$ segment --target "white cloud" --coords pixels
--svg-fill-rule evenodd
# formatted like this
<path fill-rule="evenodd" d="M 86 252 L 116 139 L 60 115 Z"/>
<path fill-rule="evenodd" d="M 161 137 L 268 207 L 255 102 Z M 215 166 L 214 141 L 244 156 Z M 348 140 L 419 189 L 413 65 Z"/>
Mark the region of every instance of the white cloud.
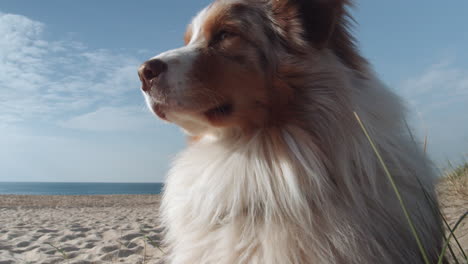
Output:
<path fill-rule="evenodd" d="M 433 65 L 419 75 L 408 79 L 402 83 L 401 88 L 402 93 L 406 100 L 410 102 L 410 110 L 416 114 L 411 117 L 411 123 L 416 130 L 417 134 L 420 139 L 427 135 L 429 142 L 429 150 L 432 156 L 439 165 L 446 165 L 446 160 L 454 161 L 458 161 L 468 153 L 468 69 L 459 66 L 452 60 L 445 60 Z"/>
<path fill-rule="evenodd" d="M 130 91 L 139 89 L 139 82 L 136 72 L 139 61 L 132 56 L 117 54 L 105 49 L 91 50 L 81 43 L 63 40 L 51 40 L 44 38 L 47 28 L 44 24 L 20 15 L 0 13 L 0 121 L 5 123 L 26 121 L 32 119 L 53 121 L 92 111 L 97 105 L 110 107 L 125 104 L 129 105 L 126 99 Z"/>
<path fill-rule="evenodd" d="M 401 86 L 403 93 L 408 100 L 412 103 L 414 107 L 423 112 L 429 112 L 448 107 L 453 104 L 463 103 L 468 104 L 468 69 L 459 68 L 454 65 L 455 63 L 446 60 L 440 63 L 435 64 L 429 68 L 420 75 L 409 79 L 403 82 Z"/>
<path fill-rule="evenodd" d="M 154 118 L 150 117 L 148 110 L 140 107 L 103 107 L 93 112 L 71 118 L 71 119 L 59 123 L 64 127 L 82 130 L 107 132 L 118 131 L 140 131 L 153 126 L 155 122 Z"/>
<path fill-rule="evenodd" d="M 140 84 L 136 72 L 140 61 L 133 56 L 113 52 L 106 49 L 90 49 L 83 43 L 62 39 L 49 39 L 53 32 L 48 32 L 47 25 L 20 15 L 0 13 L 0 147 L 0 180 L 19 181 L 162 181 L 172 152 L 183 144 L 181 138 L 174 127 L 159 128 L 157 119 L 146 109 L 143 98 L 139 91 Z M 165 141 L 157 140 L 165 134 Z"/>

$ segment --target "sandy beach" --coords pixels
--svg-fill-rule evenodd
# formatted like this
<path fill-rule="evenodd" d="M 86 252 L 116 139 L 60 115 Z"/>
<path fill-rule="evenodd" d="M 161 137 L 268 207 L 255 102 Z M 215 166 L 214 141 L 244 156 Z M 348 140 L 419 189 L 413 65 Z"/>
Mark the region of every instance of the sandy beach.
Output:
<path fill-rule="evenodd" d="M 133 264 L 146 263 L 151 264 L 158 263 L 163 253 L 157 246 L 160 238 L 160 231 L 157 227 L 158 208 L 160 199 L 159 195 L 117 195 L 95 196 L 38 196 L 0 195 L 0 264 L 25 263 L 61 263 L 80 264 L 103 263 L 124 263 Z M 444 214 L 448 222 L 453 226 L 460 216 L 464 214 L 468 208 L 468 177 L 461 177 L 454 180 L 445 180 L 439 185 L 440 203 Z M 468 250 L 468 221 L 465 220 L 459 227 L 456 233 L 462 248 Z M 461 259 L 461 255 L 456 244 L 452 243 L 456 255 Z"/>
<path fill-rule="evenodd" d="M 94 263 L 127 263 L 131 264 L 144 263 L 151 264 L 156 263 L 163 252 L 155 245 L 159 240 L 159 231 L 156 226 L 157 212 L 160 197 L 156 195 L 118 195 L 96 196 L 28 196 L 0 195 L 0 264 L 51 263 L 89 264 Z"/>
<path fill-rule="evenodd" d="M 453 175 L 442 179 L 438 186 L 439 202 L 441 210 L 448 224 L 453 228 L 464 214 L 468 213 L 468 165 L 464 171 L 465 172 L 460 172 L 460 175 Z M 459 248 L 461 247 L 465 252 L 465 256 L 468 252 L 468 218 L 465 218 L 459 225 L 454 233 L 458 241 L 458 243 L 452 239 L 450 240 L 453 251 L 460 263 L 468 263 L 468 262 L 463 262 L 464 257 Z M 452 260 L 452 255 L 448 251 L 447 255 L 450 260 Z M 452 261 L 449 263 L 457 263 Z"/>

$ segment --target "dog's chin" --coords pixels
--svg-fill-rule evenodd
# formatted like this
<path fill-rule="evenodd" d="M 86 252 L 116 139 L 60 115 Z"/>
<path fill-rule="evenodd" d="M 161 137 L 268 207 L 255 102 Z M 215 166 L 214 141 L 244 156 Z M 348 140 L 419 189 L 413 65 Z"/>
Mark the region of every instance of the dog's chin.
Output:
<path fill-rule="evenodd" d="M 182 128 L 185 133 L 191 136 L 197 136 L 208 133 L 221 127 L 220 124 L 227 121 L 234 114 L 234 105 L 227 102 L 201 109 L 194 109 L 179 107 L 175 107 L 168 105 L 156 103 L 151 104 L 151 110 L 156 116 L 163 120 L 174 124 Z"/>
<path fill-rule="evenodd" d="M 166 118 L 166 112 L 164 110 L 162 105 L 158 104 L 153 104 L 151 107 L 154 114 L 158 117 L 163 120 L 168 121 Z"/>

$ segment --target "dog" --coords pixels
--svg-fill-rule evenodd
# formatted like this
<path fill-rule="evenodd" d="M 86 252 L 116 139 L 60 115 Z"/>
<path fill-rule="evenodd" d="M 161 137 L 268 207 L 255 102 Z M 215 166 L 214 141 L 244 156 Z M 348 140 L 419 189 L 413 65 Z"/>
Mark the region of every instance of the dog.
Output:
<path fill-rule="evenodd" d="M 443 233 L 440 219 L 435 209 L 437 205 L 434 188 L 436 175 L 430 161 L 414 142 L 405 126 L 405 108 L 402 100 L 379 81 L 368 62 L 360 55 L 350 30 L 352 19 L 349 12 L 353 2 L 346 0 L 217 0 L 197 14 L 187 28 L 184 47 L 165 52 L 143 63 L 138 71 L 147 105 L 159 118 L 180 126 L 189 137 L 188 147 L 176 157 L 165 184 L 160 212 L 164 230 L 165 262 L 171 264 L 285 264 L 326 263 L 346 264 L 405 263 L 436 263 L 441 247 Z M 414 225 L 425 254 L 421 252 L 393 188 L 354 113 L 360 117 L 394 179 Z"/>

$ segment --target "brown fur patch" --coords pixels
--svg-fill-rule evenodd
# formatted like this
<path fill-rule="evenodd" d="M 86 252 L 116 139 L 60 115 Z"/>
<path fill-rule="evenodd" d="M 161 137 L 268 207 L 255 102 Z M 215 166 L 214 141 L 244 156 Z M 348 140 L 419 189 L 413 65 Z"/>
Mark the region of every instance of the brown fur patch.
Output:
<path fill-rule="evenodd" d="M 352 6 L 352 1 L 348 0 L 331 0 L 327 1 L 315 0 L 297 0 L 293 1 L 273 1 L 273 13 L 279 24 L 291 41 L 300 42 L 297 36 L 301 36 L 306 40 L 319 49 L 327 48 L 331 49 L 338 58 L 347 66 L 359 72 L 363 73 L 367 65 L 367 61 L 360 55 L 355 43 L 355 40 L 350 31 L 352 19 L 349 14 L 347 9 Z M 293 47 L 297 47 L 294 42 L 289 44 Z M 300 18 L 299 22 L 296 18 Z"/>
<path fill-rule="evenodd" d="M 192 29 L 192 25 L 189 25 L 187 28 L 187 29 L 184 35 L 184 44 L 187 45 L 191 40 L 193 32 Z"/>
<path fill-rule="evenodd" d="M 215 107 L 226 103 L 233 104 L 233 114 L 227 117 L 211 119 L 209 120 L 212 125 L 217 127 L 230 126 L 239 126 L 245 128 L 253 126 L 259 126 L 264 122 L 265 116 L 264 106 L 267 102 L 266 86 L 262 78 L 261 73 L 253 69 L 244 68 L 242 65 L 227 58 L 216 52 L 207 50 L 200 55 L 195 62 L 190 77 L 203 84 L 203 89 L 209 90 L 204 93 L 212 96 L 199 99 L 205 101 L 207 106 Z"/>

